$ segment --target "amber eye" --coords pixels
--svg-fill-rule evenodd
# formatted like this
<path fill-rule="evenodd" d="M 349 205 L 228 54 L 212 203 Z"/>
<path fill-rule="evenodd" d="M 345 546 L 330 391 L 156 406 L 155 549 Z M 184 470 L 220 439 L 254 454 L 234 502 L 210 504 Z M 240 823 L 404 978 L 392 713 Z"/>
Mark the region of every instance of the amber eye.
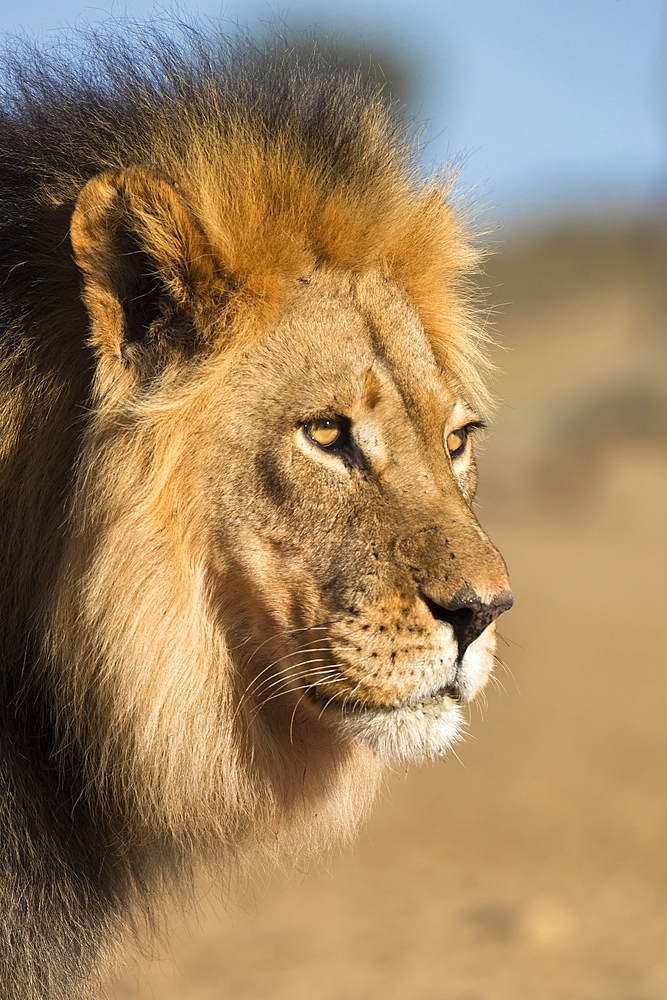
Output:
<path fill-rule="evenodd" d="M 308 422 L 304 426 L 306 434 L 313 442 L 322 448 L 327 449 L 333 448 L 337 443 L 341 443 L 344 435 L 344 430 L 342 421 L 334 418 L 319 418 Z"/>
<path fill-rule="evenodd" d="M 462 454 L 466 446 L 468 435 L 468 428 L 464 427 L 450 433 L 447 437 L 446 443 L 451 458 L 455 458 Z"/>

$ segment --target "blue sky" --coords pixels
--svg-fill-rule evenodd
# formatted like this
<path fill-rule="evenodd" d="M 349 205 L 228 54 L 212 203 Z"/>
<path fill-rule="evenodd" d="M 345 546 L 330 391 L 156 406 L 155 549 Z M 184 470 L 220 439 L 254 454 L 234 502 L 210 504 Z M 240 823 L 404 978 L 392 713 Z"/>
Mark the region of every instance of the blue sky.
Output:
<path fill-rule="evenodd" d="M 425 163 L 462 160 L 461 187 L 474 190 L 476 199 L 489 207 L 493 216 L 503 222 L 529 213 L 564 209 L 573 212 L 612 205 L 640 210 L 667 198 L 667 0 L 412 0 L 336 0 L 335 4 L 306 0 L 275 4 L 257 0 L 199 0 L 179 4 L 184 12 L 222 19 L 231 31 L 236 22 L 259 34 L 274 14 L 296 31 L 315 24 L 326 34 L 342 36 L 380 60 L 385 49 L 399 57 L 411 75 L 410 114 L 426 123 Z M 96 22 L 127 12 L 137 19 L 149 18 L 157 10 L 150 0 L 130 0 L 122 5 L 106 0 L 94 6 L 70 0 L 4 0 L 0 14 L 0 30 L 11 32 L 23 29 L 51 40 L 57 29 L 83 21 Z"/>

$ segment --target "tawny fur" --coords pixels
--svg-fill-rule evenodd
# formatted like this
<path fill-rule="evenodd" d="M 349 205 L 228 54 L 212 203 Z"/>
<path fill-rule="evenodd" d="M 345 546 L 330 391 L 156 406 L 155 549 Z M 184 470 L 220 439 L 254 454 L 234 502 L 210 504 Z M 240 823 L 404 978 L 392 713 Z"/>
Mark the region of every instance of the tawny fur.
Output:
<path fill-rule="evenodd" d="M 375 794 L 383 764 L 364 742 L 339 739 L 314 727 L 307 742 L 276 736 L 290 712 L 277 724 L 246 710 L 245 645 L 251 641 L 251 626 L 225 631 L 220 622 L 247 598 L 228 582 L 217 582 L 211 554 L 210 420 L 220 386 L 260 332 L 271 328 L 296 293 L 318 271 L 391 282 L 413 307 L 452 386 L 478 408 L 485 405 L 480 342 L 462 284 L 477 256 L 449 202 L 448 183 L 420 178 L 406 131 L 378 93 L 341 74 L 320 55 L 300 62 L 279 45 L 267 53 L 210 44 L 192 33 L 180 49 L 162 36 L 148 34 L 94 43 L 82 70 L 28 51 L 10 63 L 0 121 L 1 236 L 0 501 L 3 510 L 0 633 L 2 665 L 0 993 L 9 1000 L 97 995 L 94 971 L 129 922 L 148 912 L 162 882 L 181 878 L 192 857 L 211 853 L 228 869 L 244 857 L 269 859 L 319 849 L 352 833 Z M 136 239 L 153 249 L 172 322 L 155 341 L 159 365 L 134 342 L 120 343 L 111 282 L 122 283 L 125 252 L 121 232 L 114 267 L 108 272 L 94 232 L 116 211 L 132 211 Z"/>

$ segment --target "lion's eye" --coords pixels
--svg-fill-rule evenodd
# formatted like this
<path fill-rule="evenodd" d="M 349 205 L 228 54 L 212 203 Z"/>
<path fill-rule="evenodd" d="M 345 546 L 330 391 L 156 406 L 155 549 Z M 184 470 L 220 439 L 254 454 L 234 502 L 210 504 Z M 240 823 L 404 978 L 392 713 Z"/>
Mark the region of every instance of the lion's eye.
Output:
<path fill-rule="evenodd" d="M 464 453 L 470 434 L 487 426 L 483 420 L 472 420 L 463 427 L 449 433 L 446 439 L 446 445 L 451 459 L 455 459 Z"/>
<path fill-rule="evenodd" d="M 322 448 L 327 449 L 332 449 L 338 444 L 342 443 L 344 436 L 344 429 L 342 421 L 334 418 L 321 418 L 310 421 L 304 425 L 306 434 L 313 442 Z"/>
<path fill-rule="evenodd" d="M 462 454 L 465 449 L 468 437 L 468 428 L 464 427 L 450 433 L 447 437 L 446 443 L 451 458 L 455 458 Z"/>

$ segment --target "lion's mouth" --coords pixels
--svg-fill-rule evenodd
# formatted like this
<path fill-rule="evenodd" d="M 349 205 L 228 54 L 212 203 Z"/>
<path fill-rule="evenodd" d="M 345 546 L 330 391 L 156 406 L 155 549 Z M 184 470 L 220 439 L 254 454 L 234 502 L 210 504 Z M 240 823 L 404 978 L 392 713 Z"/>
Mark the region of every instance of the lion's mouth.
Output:
<path fill-rule="evenodd" d="M 338 696 L 319 690 L 316 684 L 305 687 L 305 696 L 321 713 L 331 709 L 342 714 L 355 713 L 359 714 L 392 713 L 405 710 L 426 715 L 433 712 L 439 714 L 445 702 L 462 703 L 461 693 L 455 684 L 448 684 L 427 695 L 416 698 L 409 697 L 385 703 L 381 703 L 365 701 L 352 695 Z"/>

